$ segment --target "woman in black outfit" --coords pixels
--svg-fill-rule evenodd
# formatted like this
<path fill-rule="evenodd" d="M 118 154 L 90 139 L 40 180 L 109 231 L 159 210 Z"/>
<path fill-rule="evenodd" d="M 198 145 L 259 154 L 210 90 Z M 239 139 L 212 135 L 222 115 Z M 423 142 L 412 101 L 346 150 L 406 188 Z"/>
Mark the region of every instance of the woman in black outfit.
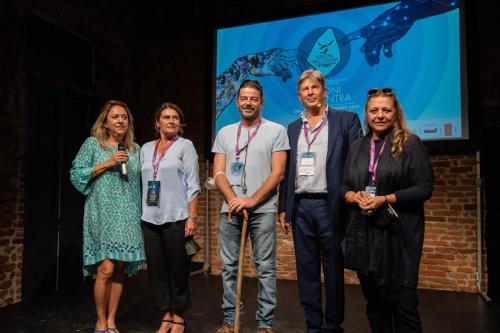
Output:
<path fill-rule="evenodd" d="M 422 251 L 424 234 L 424 202 L 431 197 L 434 179 L 431 162 L 425 147 L 417 135 L 410 133 L 405 122 L 402 108 L 393 90 L 389 88 L 369 89 L 365 109 L 367 134 L 351 146 L 346 162 L 343 183 L 341 192 L 348 204 L 348 225 L 344 246 L 346 267 L 356 271 L 367 303 L 366 313 L 373 332 L 421 332 L 422 328 L 418 310 L 418 302 L 416 293 L 419 265 Z"/>

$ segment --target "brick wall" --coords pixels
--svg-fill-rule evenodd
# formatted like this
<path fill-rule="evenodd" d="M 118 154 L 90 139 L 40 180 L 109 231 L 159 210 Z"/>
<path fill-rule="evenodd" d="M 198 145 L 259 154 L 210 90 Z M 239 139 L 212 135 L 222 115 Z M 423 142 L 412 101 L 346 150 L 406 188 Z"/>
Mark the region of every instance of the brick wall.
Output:
<path fill-rule="evenodd" d="M 476 201 L 476 177 L 475 156 L 435 156 L 433 160 L 433 165 L 436 175 L 436 180 L 433 198 L 426 204 L 426 230 L 423 256 L 420 271 L 420 287 L 472 292 L 476 290 L 477 244 L 476 221 L 477 208 Z"/>
<path fill-rule="evenodd" d="M 21 272 L 23 253 L 24 170 L 23 166 L 25 142 L 25 134 L 24 109 L 20 92 L 24 83 L 19 74 L 21 62 L 17 53 L 16 46 L 17 41 L 15 32 L 16 26 L 16 11 L 7 3 L 1 3 L 0 11 L 7 14 L 5 19 L 0 20 L 0 39 L 2 43 L 0 50 L 0 75 L 1 79 L 0 90 L 0 153 L 1 157 L 0 162 L 0 294 L 0 307 L 20 301 L 21 293 Z"/>

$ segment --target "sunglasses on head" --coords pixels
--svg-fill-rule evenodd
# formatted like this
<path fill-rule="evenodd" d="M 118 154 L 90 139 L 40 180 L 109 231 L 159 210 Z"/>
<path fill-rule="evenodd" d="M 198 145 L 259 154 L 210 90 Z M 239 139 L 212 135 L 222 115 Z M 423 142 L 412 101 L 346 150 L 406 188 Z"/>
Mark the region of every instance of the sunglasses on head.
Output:
<path fill-rule="evenodd" d="M 368 90 L 368 96 L 382 95 L 386 95 L 391 96 L 395 95 L 395 93 L 394 89 L 390 88 L 373 88 Z"/>

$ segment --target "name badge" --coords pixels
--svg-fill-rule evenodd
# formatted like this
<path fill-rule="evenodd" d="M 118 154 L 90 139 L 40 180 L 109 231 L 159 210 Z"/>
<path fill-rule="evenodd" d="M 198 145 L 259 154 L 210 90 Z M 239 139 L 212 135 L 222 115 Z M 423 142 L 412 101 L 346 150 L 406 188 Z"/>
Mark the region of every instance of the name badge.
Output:
<path fill-rule="evenodd" d="M 314 173 L 315 157 L 315 153 L 313 152 L 303 152 L 301 156 L 299 168 L 299 176 L 312 176 L 316 173 Z"/>
<path fill-rule="evenodd" d="M 231 167 L 231 174 L 234 176 L 241 176 L 243 168 L 243 163 L 238 161 L 234 161 L 236 162 L 232 162 Z"/>
<path fill-rule="evenodd" d="M 160 191 L 160 181 L 148 181 L 148 185 L 146 201 L 147 206 L 155 206 L 159 207 Z"/>
<path fill-rule="evenodd" d="M 375 197 L 376 195 L 376 187 L 372 186 L 366 186 L 365 191 L 366 192 L 371 196 L 369 197 Z"/>

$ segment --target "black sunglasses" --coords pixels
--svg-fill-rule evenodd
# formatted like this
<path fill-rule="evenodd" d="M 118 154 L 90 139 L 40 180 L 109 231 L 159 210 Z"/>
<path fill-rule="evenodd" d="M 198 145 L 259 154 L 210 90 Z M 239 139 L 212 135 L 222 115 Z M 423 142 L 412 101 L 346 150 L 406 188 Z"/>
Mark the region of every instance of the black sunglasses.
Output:
<path fill-rule="evenodd" d="M 395 95 L 395 93 L 394 89 L 390 88 L 371 88 L 373 89 L 369 89 L 367 93 L 369 95 L 367 96 L 385 95 L 391 96 Z"/>

